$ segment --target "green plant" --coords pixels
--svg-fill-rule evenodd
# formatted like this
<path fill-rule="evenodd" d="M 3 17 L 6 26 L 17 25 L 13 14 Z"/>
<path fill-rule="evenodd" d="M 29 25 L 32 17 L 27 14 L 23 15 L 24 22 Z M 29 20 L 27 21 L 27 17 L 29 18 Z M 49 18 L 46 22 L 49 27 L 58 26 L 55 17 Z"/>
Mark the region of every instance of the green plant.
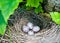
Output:
<path fill-rule="evenodd" d="M 35 13 L 43 12 L 43 10 L 41 4 L 42 2 L 43 4 L 43 0 L 27 0 L 26 6 L 30 7 L 34 7 L 35 9 L 34 8 Z"/>
<path fill-rule="evenodd" d="M 18 6 L 21 1 L 22 3 L 22 0 L 0 0 L 0 34 L 3 35 L 4 35 L 6 28 L 6 27 L 8 23 L 7 22 L 9 17 L 14 11 Z"/>
<path fill-rule="evenodd" d="M 40 13 L 44 12 L 41 5 L 40 6 L 34 9 L 35 13 L 39 14 L 37 13 L 42 12 Z"/>
<path fill-rule="evenodd" d="M 40 13 L 44 12 L 42 6 L 43 0 L 24 0 L 21 4 L 21 6 L 19 6 L 27 10 L 32 10 L 36 13 L 38 13 L 42 12 Z"/>
<path fill-rule="evenodd" d="M 58 12 L 50 12 L 51 17 L 52 19 L 56 24 L 60 24 L 60 13 Z"/>

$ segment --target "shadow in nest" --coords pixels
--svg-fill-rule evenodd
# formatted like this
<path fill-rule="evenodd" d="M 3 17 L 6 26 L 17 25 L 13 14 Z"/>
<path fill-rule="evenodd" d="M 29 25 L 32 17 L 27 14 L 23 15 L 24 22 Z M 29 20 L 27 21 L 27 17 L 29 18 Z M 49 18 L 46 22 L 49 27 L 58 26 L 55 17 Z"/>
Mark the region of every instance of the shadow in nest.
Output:
<path fill-rule="evenodd" d="M 9 20 L 8 21 L 8 25 L 13 26 L 13 24 L 21 20 L 21 18 L 26 18 L 27 20 L 35 25 L 39 26 L 41 29 L 42 30 L 44 28 L 48 27 L 48 29 L 51 25 L 50 21 L 51 22 L 50 20 L 49 22 L 48 17 L 46 20 L 46 17 L 45 17 L 41 14 L 38 15 L 32 11 L 25 11 L 27 10 L 19 7 L 20 8 L 16 9 L 16 12 L 15 10 L 14 15 L 11 15 Z"/>

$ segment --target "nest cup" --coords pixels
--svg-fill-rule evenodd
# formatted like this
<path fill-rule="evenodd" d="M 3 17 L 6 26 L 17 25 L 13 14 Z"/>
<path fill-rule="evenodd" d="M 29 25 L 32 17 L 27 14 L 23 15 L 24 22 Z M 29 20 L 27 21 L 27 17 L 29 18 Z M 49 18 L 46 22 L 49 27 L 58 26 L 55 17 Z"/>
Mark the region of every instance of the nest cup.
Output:
<path fill-rule="evenodd" d="M 37 26 L 39 26 L 41 30 L 47 26 L 47 22 L 46 24 L 44 17 L 40 14 L 39 16 L 32 11 L 33 12 L 29 11 L 24 10 L 26 9 L 18 8 L 15 12 L 13 16 L 11 16 L 9 21 L 8 22 L 9 25 L 12 25 L 18 21 L 19 22 L 20 22 L 22 18 L 27 19 L 26 23 L 30 22 Z"/>
<path fill-rule="evenodd" d="M 35 14 L 33 11 L 31 12 L 31 11 L 26 11 L 25 9 L 20 8 L 16 9 L 16 11 L 14 12 L 14 15 L 11 15 L 10 19 L 8 20 L 8 28 L 10 28 L 8 30 L 10 29 L 11 32 L 10 32 L 10 35 L 9 35 L 9 32 L 6 31 L 5 36 L 4 38 L 1 38 L 1 42 L 0 43 L 3 43 L 3 42 L 6 43 L 6 41 L 8 42 L 12 42 L 12 43 L 29 43 L 32 42 L 32 43 L 35 43 L 36 40 L 36 43 L 54 43 L 54 42 L 59 42 L 60 41 L 60 31 L 59 32 L 57 27 L 56 24 L 53 24 L 51 25 L 51 28 L 48 28 L 46 29 L 46 27 L 48 27 L 49 24 L 48 24 L 48 22 L 46 22 L 47 20 L 40 14 L 40 15 Z M 26 23 L 30 22 L 33 23 L 34 25 L 36 25 L 40 27 L 41 31 L 38 32 L 38 33 L 36 33 L 33 37 L 30 36 L 26 34 L 22 31 L 22 26 L 27 24 Z M 32 38 L 33 40 L 29 40 L 30 39 Z M 44 30 L 45 28 L 46 30 Z M 6 39 L 6 40 L 3 40 Z M 12 36 L 10 37 L 10 36 Z M 43 30 L 43 31 L 42 30 Z M 9 37 L 9 38 L 8 37 Z M 11 38 L 11 39 L 10 39 Z M 28 41 L 29 40 L 29 41 Z M 5 41 L 5 42 L 4 42 Z"/>

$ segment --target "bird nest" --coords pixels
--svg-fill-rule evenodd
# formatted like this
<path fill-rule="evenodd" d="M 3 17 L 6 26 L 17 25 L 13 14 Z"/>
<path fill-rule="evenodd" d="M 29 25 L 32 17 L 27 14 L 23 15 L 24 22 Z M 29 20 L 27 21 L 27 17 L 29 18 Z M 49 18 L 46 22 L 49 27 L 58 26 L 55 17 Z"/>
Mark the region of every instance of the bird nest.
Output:
<path fill-rule="evenodd" d="M 36 13 L 33 13 L 29 11 L 24 10 L 20 8 L 19 8 L 15 11 L 14 15 L 12 15 L 8 21 L 8 24 L 7 29 L 5 35 L 1 37 L 0 43 L 59 43 L 60 39 L 60 29 L 59 31 L 58 26 L 50 21 L 49 21 L 46 19 L 41 15 L 40 16 L 35 14 Z M 35 25 L 38 25 L 39 26 L 41 30 L 36 33 L 32 36 L 31 36 L 27 34 L 22 31 L 22 26 L 26 24 L 27 22 L 31 22 Z"/>

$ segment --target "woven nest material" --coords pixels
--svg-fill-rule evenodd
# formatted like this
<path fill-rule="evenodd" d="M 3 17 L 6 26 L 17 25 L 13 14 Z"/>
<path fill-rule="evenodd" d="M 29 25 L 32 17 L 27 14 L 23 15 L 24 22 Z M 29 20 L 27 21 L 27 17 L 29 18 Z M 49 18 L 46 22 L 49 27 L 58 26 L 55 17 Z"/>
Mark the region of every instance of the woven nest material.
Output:
<path fill-rule="evenodd" d="M 50 24 L 50 22 L 48 22 L 45 20 L 44 17 L 41 16 L 40 17 L 34 14 L 35 13 L 25 12 L 26 10 L 25 11 L 24 10 L 22 11 L 22 9 L 19 8 L 19 9 L 17 9 L 14 14 L 17 14 L 12 16 L 11 16 L 11 18 L 9 19 L 9 23 L 7 28 L 8 31 L 7 30 L 4 36 L 2 36 L 2 38 L 1 38 L 0 43 L 59 43 L 60 40 L 60 31 L 57 26 L 56 24 L 52 23 Z M 33 36 L 30 36 L 22 31 L 22 26 L 25 25 L 27 22 L 31 22 L 34 23 L 34 25 L 37 25 L 41 27 L 41 30 L 39 32 L 34 34 Z M 21 10 L 21 11 L 20 10 Z M 51 26 L 50 26 L 51 25 Z"/>

